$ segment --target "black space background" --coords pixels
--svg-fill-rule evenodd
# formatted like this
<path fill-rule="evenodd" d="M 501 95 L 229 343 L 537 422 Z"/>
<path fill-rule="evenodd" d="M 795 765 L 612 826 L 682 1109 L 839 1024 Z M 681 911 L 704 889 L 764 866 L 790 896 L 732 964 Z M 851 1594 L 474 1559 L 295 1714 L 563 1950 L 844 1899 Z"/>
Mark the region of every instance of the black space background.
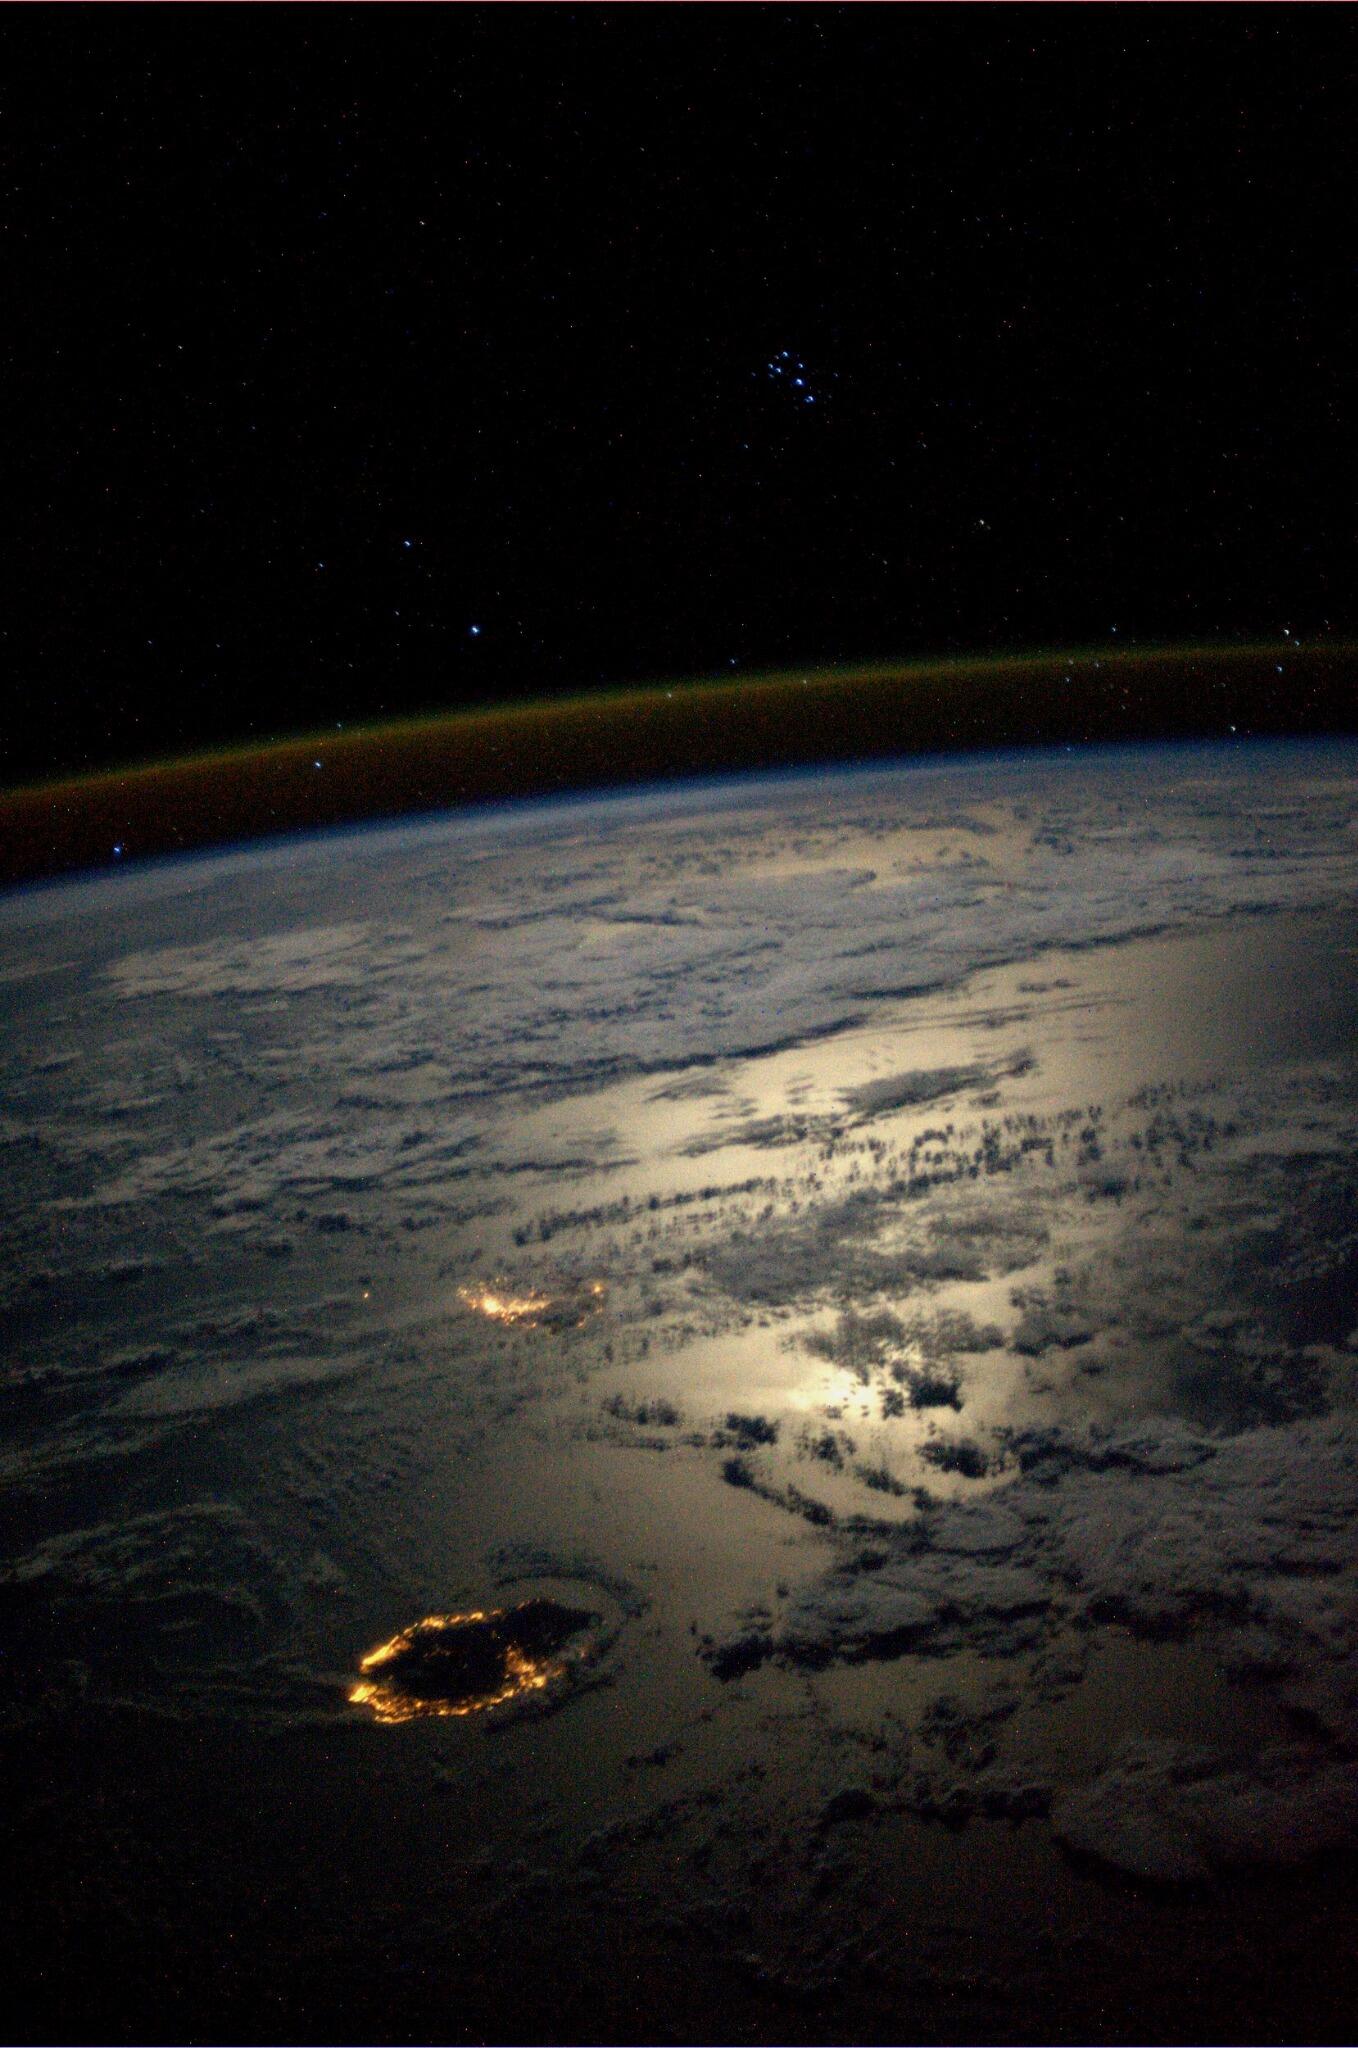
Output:
<path fill-rule="evenodd" d="M 966 650 L 1353 631 L 1355 12 L 1347 6 L 265 7 L 11 8 L 0 23 L 7 536 L 0 647 L 0 783 L 206 743 L 431 707 L 693 673 Z"/>

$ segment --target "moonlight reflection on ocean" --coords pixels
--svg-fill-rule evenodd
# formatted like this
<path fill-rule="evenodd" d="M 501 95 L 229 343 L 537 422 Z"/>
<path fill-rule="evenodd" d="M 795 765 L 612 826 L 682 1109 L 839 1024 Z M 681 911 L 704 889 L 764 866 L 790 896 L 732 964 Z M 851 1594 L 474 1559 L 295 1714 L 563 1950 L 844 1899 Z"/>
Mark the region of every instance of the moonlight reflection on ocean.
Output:
<path fill-rule="evenodd" d="M 11 9 L 5 242 L 11 323 L 0 774 L 0 1958 L 16 2037 L 36 2043 L 1269 2043 L 1350 2039 L 1358 1932 L 1358 634 L 1353 613 L 1352 311 L 1334 172 L 1350 156 L 1357 14 L 1341 8 L 564 7 Z"/>
<path fill-rule="evenodd" d="M 496 810 L 156 865 L 0 901 L 7 1434 L 2 1454 L 8 1925 L 45 2038 L 83 2037 L 115 2005 L 126 2038 L 713 2038 L 792 2039 L 1338 2038 L 1358 1917 L 1358 1653 L 1353 1632 L 1358 1515 L 1358 749 L 1315 743 L 1137 747 L 768 777 Z"/>

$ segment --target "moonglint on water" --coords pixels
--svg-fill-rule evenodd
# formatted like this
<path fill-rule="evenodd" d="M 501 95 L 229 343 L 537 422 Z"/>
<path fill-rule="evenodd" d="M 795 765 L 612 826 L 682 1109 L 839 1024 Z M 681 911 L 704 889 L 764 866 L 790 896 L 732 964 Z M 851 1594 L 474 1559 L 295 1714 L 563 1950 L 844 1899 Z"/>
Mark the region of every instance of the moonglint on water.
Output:
<path fill-rule="evenodd" d="M 6 1359 L 3 1556 L 8 1808 L 27 1874 L 6 1910 L 55 2012 L 78 2012 L 63 1956 L 103 1956 L 138 2039 L 235 2038 L 247 2007 L 269 2038 L 458 2039 L 715 2038 L 806 2040 L 1236 2039 L 1281 2011 L 1280 1959 L 1321 2039 L 1357 1929 L 1358 1169 L 1358 747 L 1319 741 L 1127 747 L 770 776 L 498 809 L 167 862 L 5 897 L 0 1076 Z"/>

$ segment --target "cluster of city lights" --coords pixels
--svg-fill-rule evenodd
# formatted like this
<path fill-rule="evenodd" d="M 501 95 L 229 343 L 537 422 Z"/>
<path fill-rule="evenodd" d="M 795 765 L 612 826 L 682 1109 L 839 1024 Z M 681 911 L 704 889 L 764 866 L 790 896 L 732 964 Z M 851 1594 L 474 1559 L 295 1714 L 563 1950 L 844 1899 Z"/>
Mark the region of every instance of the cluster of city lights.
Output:
<path fill-rule="evenodd" d="M 601 1305 L 607 1289 L 601 1280 L 592 1280 L 582 1287 L 572 1286 L 555 1295 L 535 1289 L 514 1293 L 505 1285 L 462 1285 L 457 1288 L 458 1297 L 466 1308 L 500 1325 L 534 1327 L 548 1319 L 555 1323 L 582 1322 Z"/>
<path fill-rule="evenodd" d="M 494 1689 L 478 1694 L 450 1697 L 416 1695 L 381 1679 L 362 1678 L 351 1687 L 347 1696 L 351 1704 L 367 1707 L 378 1721 L 389 1726 L 422 1717 L 464 1717 L 483 1712 L 529 1692 L 540 1691 L 564 1671 L 564 1665 L 530 1657 L 513 1644 L 505 1644 L 503 1654 L 503 1679 Z M 360 1672 L 380 1672 L 383 1667 L 419 1651 L 426 1638 L 477 1624 L 490 1624 L 503 1618 L 505 1610 L 480 1611 L 427 1617 L 402 1631 L 361 1658 Z"/>
<path fill-rule="evenodd" d="M 522 1323 L 535 1324 L 552 1304 L 552 1297 L 538 1291 L 517 1295 L 499 1290 L 458 1286 L 458 1295 L 466 1307 L 494 1321 L 510 1325 Z"/>

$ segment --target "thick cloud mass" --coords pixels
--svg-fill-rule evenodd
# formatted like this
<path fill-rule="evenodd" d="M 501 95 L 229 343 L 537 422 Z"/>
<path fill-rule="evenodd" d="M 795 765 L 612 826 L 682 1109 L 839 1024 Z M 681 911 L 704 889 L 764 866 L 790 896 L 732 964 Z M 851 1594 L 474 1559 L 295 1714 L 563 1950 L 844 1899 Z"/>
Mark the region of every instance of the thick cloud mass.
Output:
<path fill-rule="evenodd" d="M 0 1219 L 7 1416 L 0 1586 L 13 1671 L 5 1713 L 39 1751 L 51 1813 L 76 1796 L 64 1759 L 77 1730 L 155 1723 L 184 1747 L 225 1740 L 267 1817 L 271 1764 L 241 1762 L 257 1729 L 324 1747 L 341 1729 L 428 1773 L 407 1825 L 420 1836 L 431 1783 L 457 1788 L 469 1888 L 458 1909 L 490 1947 L 515 1913 L 570 1953 L 587 1893 L 600 1939 L 643 1885 L 658 1939 L 714 1941 L 755 1997 L 822 1998 L 868 1946 L 899 1991 L 888 1903 L 904 1883 L 920 1934 L 909 1982 L 943 2000 L 965 1938 L 967 1842 L 993 1839 L 994 1883 L 1071 1913 L 1102 1878 L 1191 1893 L 1352 1854 L 1358 1822 L 1358 1074 L 1352 910 L 1358 878 L 1358 764 L 1348 746 L 1166 750 L 944 764 L 534 807 L 236 853 L 15 895 L 0 905 Z M 437 1753 L 350 1706 L 357 1659 L 416 1618 L 537 1602 L 608 1616 L 586 1683 L 544 1687 L 533 1714 L 439 1722 Z M 379 1912 L 368 1898 L 318 1821 L 312 1875 L 341 1912 Z M 381 1912 L 431 1912 L 412 1845 L 382 1879 Z M 120 1866 L 93 1842 L 81 1879 L 93 1899 Z M 378 1797 L 358 1767 L 326 1813 Z M 189 1885 L 204 1853 L 190 1823 L 179 1842 Z"/>

